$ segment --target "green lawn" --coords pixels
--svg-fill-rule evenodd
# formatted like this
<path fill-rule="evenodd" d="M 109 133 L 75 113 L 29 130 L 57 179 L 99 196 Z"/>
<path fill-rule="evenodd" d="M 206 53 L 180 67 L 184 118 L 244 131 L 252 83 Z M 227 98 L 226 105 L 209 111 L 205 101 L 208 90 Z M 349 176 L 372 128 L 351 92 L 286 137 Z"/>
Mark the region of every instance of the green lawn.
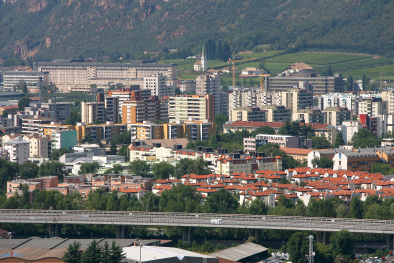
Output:
<path fill-rule="evenodd" d="M 268 58 L 264 60 L 266 69 L 270 70 L 272 77 L 283 71 L 289 65 L 296 62 L 303 62 L 313 67 L 316 73 L 319 74 L 327 71 L 330 64 L 334 73 L 342 73 L 346 78 L 350 75 L 357 79 L 361 78 L 363 74 L 372 79 L 380 79 L 380 71 L 383 70 L 383 79 L 394 80 L 394 66 L 390 65 L 394 59 L 384 58 L 376 58 L 372 55 L 364 54 L 335 53 L 329 52 L 301 52 L 281 55 L 281 51 L 269 51 L 250 54 L 237 55 L 240 57 L 257 59 L 250 62 L 240 62 L 235 64 L 239 71 L 247 67 L 261 68 L 258 60 L 262 58 Z M 197 74 L 193 74 L 193 67 L 196 59 L 184 60 L 174 59 L 176 60 L 167 60 L 159 61 L 159 63 L 175 63 L 180 71 L 181 79 L 195 79 Z M 208 60 L 207 63 L 208 68 L 222 69 L 230 64 L 217 60 Z M 231 76 L 222 76 L 226 83 L 232 84 L 232 80 Z M 192 73 L 187 73 L 188 69 Z"/>
<path fill-rule="evenodd" d="M 359 55 L 331 53 L 318 53 L 301 52 L 297 53 L 294 53 L 281 55 L 266 59 L 267 62 L 274 62 L 289 63 L 291 64 L 297 62 L 301 62 L 309 64 L 314 64 L 325 65 L 342 62 L 349 61 L 357 60 L 367 58 L 370 56 L 366 55 Z"/>

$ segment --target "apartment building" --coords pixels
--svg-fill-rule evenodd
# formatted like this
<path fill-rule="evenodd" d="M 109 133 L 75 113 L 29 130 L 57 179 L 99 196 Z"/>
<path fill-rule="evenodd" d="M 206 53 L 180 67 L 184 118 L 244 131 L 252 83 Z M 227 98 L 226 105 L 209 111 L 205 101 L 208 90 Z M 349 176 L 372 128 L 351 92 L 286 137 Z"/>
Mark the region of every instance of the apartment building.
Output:
<path fill-rule="evenodd" d="M 130 127 L 132 139 L 142 140 L 163 139 L 169 139 L 186 138 L 193 141 L 198 140 L 207 140 L 210 136 L 216 132 L 216 127 L 215 123 L 211 122 L 195 121 L 179 121 L 172 123 L 155 124 L 148 121 L 144 121 L 146 122 L 131 124 Z"/>
<path fill-rule="evenodd" d="M 222 110 L 221 99 L 220 81 L 220 77 L 213 75 L 203 74 L 205 75 L 199 75 L 196 79 L 196 94 L 199 95 L 205 96 L 206 95 L 213 95 L 214 97 L 214 115 L 218 114 L 223 111 Z M 227 110 L 226 112 L 222 112 L 226 114 L 227 114 Z"/>
<path fill-rule="evenodd" d="M 365 114 L 369 116 L 370 117 L 375 117 L 382 114 L 387 114 L 387 110 L 386 107 L 388 103 L 386 101 L 382 101 L 382 98 L 377 98 L 371 97 L 369 98 L 365 98 L 361 101 L 358 104 L 358 113 L 361 114 Z"/>
<path fill-rule="evenodd" d="M 349 144 L 351 142 L 354 135 L 356 133 L 361 129 L 363 128 L 361 124 L 357 121 L 343 121 L 342 124 L 341 130 L 343 135 L 343 139 L 345 143 L 345 144 Z"/>
<path fill-rule="evenodd" d="M 108 121 L 115 123 L 119 123 L 119 98 L 115 97 L 110 97 L 108 96 L 104 98 L 105 110 L 105 120 Z"/>
<path fill-rule="evenodd" d="M 291 120 L 292 116 L 291 111 L 291 109 L 284 107 L 286 106 L 280 105 L 265 105 L 260 108 L 263 110 L 265 110 L 266 114 L 266 121 L 269 122 L 284 122 L 287 120 Z"/>
<path fill-rule="evenodd" d="M 372 149 L 374 148 L 370 149 L 363 149 L 352 151 L 342 151 L 335 154 L 333 158 L 334 166 L 333 164 L 333 169 L 336 170 L 361 171 L 365 171 L 370 172 L 372 169 L 372 165 L 376 163 L 380 163 L 380 156 Z"/>
<path fill-rule="evenodd" d="M 78 135 L 76 130 L 60 130 L 53 133 L 52 134 L 50 138 L 51 138 L 51 150 L 55 149 L 66 148 L 67 150 L 71 150 L 78 142 Z"/>
<path fill-rule="evenodd" d="M 286 91 L 282 91 L 281 94 L 281 105 L 283 105 L 287 108 L 291 108 L 292 112 L 296 112 L 300 109 L 303 109 L 310 108 L 314 105 L 312 105 L 313 99 L 313 95 L 311 91 L 307 91 L 306 89 L 295 88 L 293 89 L 289 89 Z"/>
<path fill-rule="evenodd" d="M 151 96 L 151 91 L 147 89 L 143 90 L 141 90 L 139 86 L 133 86 L 129 89 L 120 89 L 116 91 L 109 91 L 108 94 L 109 97 L 115 97 L 119 99 L 119 115 L 122 116 L 122 110 L 123 102 L 125 101 L 136 100 L 140 100 L 149 99 Z"/>
<path fill-rule="evenodd" d="M 202 121 L 206 120 L 210 122 L 214 121 L 214 95 L 177 95 L 179 96 L 169 98 L 168 113 L 170 121 L 185 120 L 198 120 Z"/>
<path fill-rule="evenodd" d="M 259 88 L 236 88 L 231 91 L 230 91 L 228 95 L 229 99 L 228 108 L 228 113 L 229 119 L 231 122 L 232 115 L 232 111 L 237 109 L 240 107 L 259 107 L 261 104 L 261 94 Z"/>
<path fill-rule="evenodd" d="M 105 112 L 105 103 L 103 102 L 86 102 L 82 101 L 81 104 L 81 120 L 82 122 L 87 124 L 98 123 L 103 123 L 106 121 Z"/>
<path fill-rule="evenodd" d="M 34 88 L 35 90 L 40 83 L 41 81 L 48 84 L 48 79 L 49 73 L 47 72 L 43 72 L 23 71 L 4 71 L 3 74 L 3 89 L 5 90 L 12 91 L 14 87 L 18 86 L 21 81 L 23 81 L 26 83 L 28 90 Z"/>
<path fill-rule="evenodd" d="M 32 158 L 39 158 L 37 157 L 44 158 L 48 158 L 49 156 L 48 138 L 47 137 L 43 135 L 34 134 L 32 135 L 24 135 L 23 137 L 23 141 L 29 142 L 29 157 Z"/>
<path fill-rule="evenodd" d="M 276 77 L 266 77 L 265 82 L 265 86 L 267 91 L 285 91 L 296 86 L 301 82 L 305 83 L 309 83 L 313 88 L 313 94 L 324 94 L 336 92 L 344 92 L 345 82 L 341 74 L 336 74 L 333 76 L 317 76 L 310 73 L 294 74 L 291 76 L 285 76 L 281 73 Z"/>
<path fill-rule="evenodd" d="M 104 124 L 84 125 L 83 123 L 77 123 L 76 127 L 75 128 L 77 132 L 77 137 L 78 141 L 79 141 L 84 138 L 88 133 L 92 139 L 93 143 L 100 143 L 102 139 L 103 140 L 107 140 L 110 141 L 113 136 L 123 133 L 126 129 L 127 128 L 125 124 L 114 124 L 110 122 L 108 122 Z"/>
<path fill-rule="evenodd" d="M 292 113 L 292 121 L 297 121 L 307 123 L 326 123 L 327 112 L 323 112 L 319 109 L 312 108 L 314 109 L 300 109 L 297 111 Z"/>
<path fill-rule="evenodd" d="M 189 80 L 180 80 L 180 91 L 183 92 L 192 91 L 196 91 L 196 80 L 192 79 L 187 79 Z"/>
<path fill-rule="evenodd" d="M 29 155 L 29 142 L 23 140 L 19 138 L 15 138 L 15 140 L 8 141 L 4 143 L 3 144 L 3 149 L 8 152 L 8 160 L 11 162 L 15 162 L 21 164 L 25 163 L 28 161 Z"/>
<path fill-rule="evenodd" d="M 266 111 L 261 109 L 258 107 L 240 107 L 235 110 L 232 110 L 231 115 L 231 121 L 258 121 L 265 122 L 266 120 Z"/>
<path fill-rule="evenodd" d="M 44 125 L 53 124 L 55 124 L 54 120 L 50 118 L 45 117 L 41 117 L 36 115 L 32 118 L 23 118 L 22 121 L 22 133 L 25 134 L 30 134 L 39 133 L 39 134 L 44 131 L 43 130 Z"/>
<path fill-rule="evenodd" d="M 144 77 L 144 82 L 142 88 L 143 89 L 152 91 L 151 92 L 150 96 L 158 96 L 160 99 L 164 96 L 174 96 L 175 94 L 175 87 L 172 85 L 168 85 L 167 77 L 162 75 L 163 74 L 158 73 L 151 76 Z"/>
<path fill-rule="evenodd" d="M 148 99 L 124 101 L 122 107 L 122 124 L 126 124 L 128 125 L 136 123 L 141 123 L 144 121 L 168 121 L 168 99 L 164 99 L 160 100 L 157 96 L 153 96 Z"/>
<path fill-rule="evenodd" d="M 55 121 L 64 124 L 66 123 L 67 118 L 70 118 L 71 114 L 71 110 L 72 106 L 76 103 L 72 102 L 58 102 L 57 103 L 55 99 L 52 99 L 48 100 L 48 103 L 41 103 L 41 108 L 46 109 L 48 112 L 48 116 Z"/>
<path fill-rule="evenodd" d="M 334 126 L 338 126 L 342 124 L 342 122 L 351 120 L 352 118 L 351 111 L 349 110 L 345 107 L 328 107 L 330 108 L 326 108 L 324 111 L 327 115 L 326 119 L 327 121 L 326 123 Z"/>
<path fill-rule="evenodd" d="M 387 104 L 387 113 L 389 114 L 394 113 L 394 90 L 385 90 L 387 91 L 382 91 L 382 100 L 386 102 Z"/>
<path fill-rule="evenodd" d="M 35 69 L 39 72 L 48 72 L 48 79 L 49 83 L 55 84 L 59 90 L 66 92 L 70 91 L 74 88 L 90 88 L 90 84 L 96 84 L 100 88 L 107 88 L 111 85 L 115 85 L 120 82 L 124 85 L 133 85 L 137 84 L 142 85 L 144 77 L 148 77 L 155 74 L 159 73 L 171 80 L 176 80 L 176 66 L 173 64 L 157 64 L 152 61 L 132 61 L 129 63 L 94 63 L 82 62 L 74 60 L 56 60 L 52 62 L 39 62 L 35 65 Z"/>

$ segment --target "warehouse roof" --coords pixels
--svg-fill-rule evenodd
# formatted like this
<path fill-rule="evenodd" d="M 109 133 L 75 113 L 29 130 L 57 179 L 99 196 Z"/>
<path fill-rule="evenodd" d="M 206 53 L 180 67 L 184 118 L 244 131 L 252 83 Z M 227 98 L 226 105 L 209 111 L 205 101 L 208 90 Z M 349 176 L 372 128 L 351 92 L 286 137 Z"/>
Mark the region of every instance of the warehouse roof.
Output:
<path fill-rule="evenodd" d="M 214 257 L 222 258 L 235 261 L 239 261 L 245 258 L 264 252 L 268 250 L 268 248 L 250 242 L 226 249 L 210 254 L 208 255 Z"/>

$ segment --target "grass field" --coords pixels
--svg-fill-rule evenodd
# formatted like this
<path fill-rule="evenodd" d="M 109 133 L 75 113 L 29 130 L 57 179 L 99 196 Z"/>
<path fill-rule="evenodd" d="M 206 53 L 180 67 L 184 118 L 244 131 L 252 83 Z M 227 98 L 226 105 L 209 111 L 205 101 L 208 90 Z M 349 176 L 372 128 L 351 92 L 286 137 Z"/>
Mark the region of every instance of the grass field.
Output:
<path fill-rule="evenodd" d="M 372 55 L 366 54 L 332 53 L 334 52 L 302 52 L 287 54 L 282 54 L 281 51 L 269 51 L 257 53 L 237 55 L 243 57 L 252 61 L 244 60 L 235 64 L 239 71 L 247 67 L 251 67 L 260 68 L 260 59 L 264 58 L 265 67 L 270 71 L 272 76 L 276 75 L 292 63 L 299 62 L 303 62 L 313 67 L 316 73 L 320 74 L 327 71 L 330 65 L 334 73 L 342 73 L 344 77 L 353 76 L 353 78 L 358 79 L 365 75 L 371 79 L 380 79 L 380 72 L 383 71 L 383 79 L 388 80 L 394 80 L 394 72 L 393 59 L 381 57 L 376 57 Z M 197 77 L 193 72 L 193 67 L 196 59 L 182 60 L 177 60 L 169 60 L 159 61 L 159 63 L 175 63 L 180 71 L 181 79 L 191 79 Z M 228 63 L 217 60 L 208 60 L 207 63 L 208 68 L 213 68 L 220 69 L 229 65 Z M 232 78 L 228 76 L 220 77 L 227 83 L 232 83 Z"/>
<path fill-rule="evenodd" d="M 309 64 L 313 64 L 324 65 L 342 62 L 363 59 L 370 57 L 366 55 L 337 54 L 339 53 L 317 53 L 301 52 L 297 52 L 299 53 L 294 53 L 281 55 L 266 59 L 267 62 L 274 62 L 289 63 L 291 64 L 297 62 L 301 62 Z"/>

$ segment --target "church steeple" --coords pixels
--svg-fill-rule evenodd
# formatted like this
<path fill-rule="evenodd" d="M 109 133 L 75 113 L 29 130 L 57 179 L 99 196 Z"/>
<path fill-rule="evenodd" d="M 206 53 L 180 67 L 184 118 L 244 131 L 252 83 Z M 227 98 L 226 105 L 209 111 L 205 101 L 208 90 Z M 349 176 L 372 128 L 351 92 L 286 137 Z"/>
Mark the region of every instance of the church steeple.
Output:
<path fill-rule="evenodd" d="M 207 69 L 206 62 L 205 49 L 204 51 L 205 44 L 203 44 L 203 48 L 202 52 L 201 61 L 202 70 L 204 73 Z"/>

